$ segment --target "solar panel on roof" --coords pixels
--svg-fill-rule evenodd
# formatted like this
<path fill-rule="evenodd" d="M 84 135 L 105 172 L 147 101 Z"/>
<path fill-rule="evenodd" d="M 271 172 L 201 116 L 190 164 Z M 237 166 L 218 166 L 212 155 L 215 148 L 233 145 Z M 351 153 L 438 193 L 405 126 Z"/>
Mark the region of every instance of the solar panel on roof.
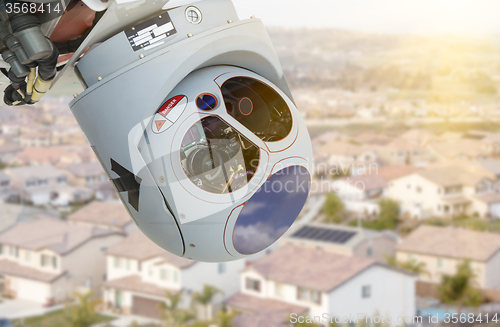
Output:
<path fill-rule="evenodd" d="M 304 226 L 291 236 L 297 238 L 329 242 L 334 243 L 344 244 L 354 236 L 356 232 L 345 231 L 326 228 Z"/>

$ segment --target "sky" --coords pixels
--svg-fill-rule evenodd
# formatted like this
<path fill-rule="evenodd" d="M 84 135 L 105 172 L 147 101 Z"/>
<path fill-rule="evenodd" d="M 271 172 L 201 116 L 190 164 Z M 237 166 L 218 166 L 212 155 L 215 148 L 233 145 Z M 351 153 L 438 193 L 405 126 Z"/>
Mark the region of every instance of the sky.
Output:
<path fill-rule="evenodd" d="M 322 28 L 326 27 L 356 30 L 373 33 L 420 34 L 464 34 L 477 35 L 500 34 L 500 0 L 309 0 L 305 1 L 291 0 L 233 0 L 241 19 L 254 15 L 263 20 L 266 26 Z"/>

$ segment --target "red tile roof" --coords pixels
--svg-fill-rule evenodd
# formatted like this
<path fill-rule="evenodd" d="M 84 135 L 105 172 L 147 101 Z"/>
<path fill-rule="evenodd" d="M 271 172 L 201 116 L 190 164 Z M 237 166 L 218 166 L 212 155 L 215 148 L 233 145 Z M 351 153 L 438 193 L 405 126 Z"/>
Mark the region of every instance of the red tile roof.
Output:
<path fill-rule="evenodd" d="M 267 256 L 249 265 L 245 270 L 251 270 L 255 271 L 267 279 L 321 291 L 328 292 L 341 285 L 370 267 L 378 263 L 374 260 L 358 257 L 350 257 L 324 251 L 292 245 L 285 245 Z"/>
<path fill-rule="evenodd" d="M 257 326 L 262 327 L 273 327 L 280 326 L 283 322 L 288 321 L 291 313 L 295 313 L 299 315 L 303 314 L 308 311 L 307 307 L 291 304 L 277 300 L 271 299 L 263 299 L 258 297 L 237 293 L 225 301 L 226 305 L 242 313 L 235 317 L 233 321 L 233 327 L 253 327 Z"/>
<path fill-rule="evenodd" d="M 459 259 L 467 259 L 486 262 L 500 250 L 500 235 L 494 233 L 474 231 L 458 228 L 451 228 L 422 225 L 406 237 L 397 247 L 397 251 L 401 251 L 411 253 L 416 253 L 439 257 L 447 257 Z"/>
<path fill-rule="evenodd" d="M 93 201 L 68 216 L 68 221 L 83 222 L 92 224 L 109 226 L 114 227 L 123 227 L 132 222 L 129 214 L 124 206 L 119 202 L 107 202 Z"/>
<path fill-rule="evenodd" d="M 18 263 L 8 260 L 4 259 L 0 261 L 0 274 L 9 275 L 29 279 L 43 282 L 47 283 L 51 283 L 66 274 L 65 272 L 58 274 L 54 273 L 44 272 L 37 269 L 20 265 Z"/>
<path fill-rule="evenodd" d="M 136 275 L 108 281 L 104 283 L 104 288 L 109 288 L 130 291 L 145 294 L 161 297 L 166 297 L 166 293 L 168 290 L 171 294 L 175 294 L 182 290 L 174 290 L 170 289 L 162 288 L 154 284 L 143 282 L 139 276 Z"/>
<path fill-rule="evenodd" d="M 135 232 L 124 239 L 124 240 L 109 248 L 105 254 L 113 256 L 122 257 L 143 261 L 157 257 L 161 257 L 165 259 L 164 261 L 169 263 L 179 268 L 186 268 L 197 262 L 188 259 L 182 258 L 168 252 L 161 248 L 144 235 L 142 232 Z"/>

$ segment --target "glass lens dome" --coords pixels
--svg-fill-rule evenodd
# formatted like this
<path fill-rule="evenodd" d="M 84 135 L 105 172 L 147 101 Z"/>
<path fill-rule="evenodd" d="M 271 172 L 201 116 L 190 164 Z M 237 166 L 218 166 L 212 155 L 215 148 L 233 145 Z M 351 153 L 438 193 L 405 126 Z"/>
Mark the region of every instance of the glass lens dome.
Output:
<path fill-rule="evenodd" d="M 192 183 L 201 189 L 213 193 L 231 193 L 246 185 L 254 175 L 259 165 L 260 149 L 217 116 L 209 116 L 194 124 L 188 131 L 184 137 L 181 146 L 181 163 L 185 173 Z"/>
<path fill-rule="evenodd" d="M 277 92 L 267 85 L 255 79 L 247 77 L 235 77 L 228 80 L 222 85 L 221 89 L 226 109 L 228 113 L 265 142 L 270 142 L 282 140 L 290 133 L 292 126 L 292 118 L 290 110 L 285 101 Z"/>

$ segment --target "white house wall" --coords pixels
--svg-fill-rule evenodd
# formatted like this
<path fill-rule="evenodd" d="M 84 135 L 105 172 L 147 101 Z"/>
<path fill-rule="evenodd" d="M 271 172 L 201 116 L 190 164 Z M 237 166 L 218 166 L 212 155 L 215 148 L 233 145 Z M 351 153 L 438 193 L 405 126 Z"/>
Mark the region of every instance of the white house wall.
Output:
<path fill-rule="evenodd" d="M 181 283 L 183 288 L 188 291 L 201 291 L 204 285 L 211 285 L 223 291 L 225 298 L 229 297 L 239 291 L 240 287 L 240 271 L 245 267 L 245 260 L 238 260 L 224 263 L 225 267 L 225 273 L 219 275 L 219 264 L 215 263 L 199 262 L 187 268 L 182 270 L 181 279 Z"/>
<path fill-rule="evenodd" d="M 391 181 L 385 194 L 389 198 L 396 200 L 400 203 L 401 212 L 403 213 L 408 212 L 413 217 L 423 218 L 426 212 L 429 212 L 436 215 L 444 215 L 444 203 L 441 198 L 443 195 L 444 189 L 438 194 L 439 186 L 424 178 L 417 174 L 412 174 L 407 176 Z M 442 207 L 440 211 L 438 210 L 438 206 Z M 419 193 L 417 187 L 421 188 Z"/>
<path fill-rule="evenodd" d="M 346 283 L 337 288 L 330 293 L 329 306 L 329 314 L 337 317 L 353 315 L 355 316 L 359 313 L 365 314 L 370 316 L 379 315 L 389 316 L 394 319 L 400 316 L 404 316 L 413 317 L 415 313 L 415 277 L 408 275 L 380 266 L 374 266 L 364 271 Z M 368 298 L 362 298 L 362 287 L 368 284 L 371 288 L 371 296 Z M 402 325 L 394 322 L 393 326 Z"/>
<path fill-rule="evenodd" d="M 486 263 L 485 284 L 486 288 L 495 289 L 499 290 L 500 288 L 500 273 L 499 275 L 500 267 L 500 251 L 497 251 L 495 255 Z"/>
<path fill-rule="evenodd" d="M 68 279 L 69 285 L 69 289 L 66 291 L 70 293 L 74 288 L 86 286 L 87 280 L 88 278 L 91 282 L 91 289 L 97 297 L 101 295 L 102 286 L 106 272 L 106 261 L 104 251 L 122 240 L 124 236 L 116 235 L 109 236 L 92 239 L 63 257 L 62 262 L 62 271 L 69 271 L 70 275 Z"/>

